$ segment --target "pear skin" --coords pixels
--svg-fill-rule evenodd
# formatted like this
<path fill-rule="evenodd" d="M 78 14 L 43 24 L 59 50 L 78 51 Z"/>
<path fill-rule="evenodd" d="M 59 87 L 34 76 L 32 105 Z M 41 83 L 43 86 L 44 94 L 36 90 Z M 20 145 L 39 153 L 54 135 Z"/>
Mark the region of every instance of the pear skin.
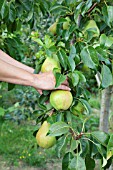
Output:
<path fill-rule="evenodd" d="M 59 61 L 53 58 L 49 57 L 47 57 L 41 67 L 41 72 L 43 73 L 48 72 L 52 72 L 54 68 L 57 68 L 59 73 L 60 71 L 61 73 L 61 69 Z"/>
<path fill-rule="evenodd" d="M 49 133 L 50 124 L 46 121 L 44 121 L 42 125 L 38 131 L 36 135 L 36 139 L 39 146 L 46 149 L 52 147 L 54 144 L 55 146 L 56 140 L 57 139 L 53 136 L 47 136 L 48 131 Z"/>
<path fill-rule="evenodd" d="M 57 22 L 53 23 L 49 28 L 49 32 L 51 32 L 54 36 L 56 33 Z"/>
<path fill-rule="evenodd" d="M 63 23 L 63 29 L 66 30 L 69 28 L 70 22 L 71 21 L 69 17 L 64 18 L 67 20 L 67 21 Z"/>
<path fill-rule="evenodd" d="M 50 97 L 50 102 L 53 107 L 57 110 L 66 110 L 71 106 L 73 99 L 71 92 L 63 90 L 55 90 L 57 91 L 52 91 Z"/>

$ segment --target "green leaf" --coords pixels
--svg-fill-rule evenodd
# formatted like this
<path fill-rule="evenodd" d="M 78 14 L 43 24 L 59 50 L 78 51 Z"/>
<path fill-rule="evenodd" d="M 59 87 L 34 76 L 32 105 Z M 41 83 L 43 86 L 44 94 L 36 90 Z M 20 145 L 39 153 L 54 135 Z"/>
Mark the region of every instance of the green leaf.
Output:
<path fill-rule="evenodd" d="M 84 82 L 86 82 L 86 79 L 84 75 L 81 71 L 75 71 L 79 76 L 79 81 L 83 83 Z"/>
<path fill-rule="evenodd" d="M 57 73 L 55 74 L 56 82 L 55 88 L 56 86 L 56 88 L 60 86 L 66 79 L 66 76 L 59 73 Z"/>
<path fill-rule="evenodd" d="M 77 72 L 73 72 L 71 75 L 72 83 L 74 87 L 79 83 L 79 76 Z"/>
<path fill-rule="evenodd" d="M 88 102 L 84 99 L 81 98 L 79 99 L 86 109 L 87 113 L 90 114 L 91 112 L 91 108 Z"/>
<path fill-rule="evenodd" d="M 9 19 L 11 22 L 15 22 L 14 21 L 16 17 L 16 11 L 14 5 L 11 3 L 9 7 Z"/>
<path fill-rule="evenodd" d="M 4 0 L 0 0 L 0 11 L 4 3 Z"/>
<path fill-rule="evenodd" d="M 70 48 L 70 50 L 69 57 L 74 59 L 76 55 L 76 49 L 74 45 L 73 44 Z"/>
<path fill-rule="evenodd" d="M 79 142 L 76 140 L 72 138 L 71 143 L 71 150 L 72 152 L 79 147 L 78 146 Z"/>
<path fill-rule="evenodd" d="M 69 169 L 72 170 L 86 170 L 85 161 L 83 158 L 77 155 L 77 156 L 74 157 L 71 161 L 69 165 Z"/>
<path fill-rule="evenodd" d="M 113 134 L 110 134 L 110 138 L 107 145 L 107 160 L 113 156 Z"/>
<path fill-rule="evenodd" d="M 89 144 L 87 140 L 83 140 L 83 138 L 80 142 L 82 151 L 81 152 L 80 156 L 83 158 L 85 158 L 89 151 Z"/>
<path fill-rule="evenodd" d="M 5 112 L 5 111 L 1 106 L 0 108 L 0 116 L 4 116 Z"/>
<path fill-rule="evenodd" d="M 57 54 L 59 61 L 64 69 L 65 71 L 67 68 L 67 56 L 64 50 L 62 49 L 60 49 Z"/>
<path fill-rule="evenodd" d="M 88 47 L 88 48 L 90 56 L 92 60 L 95 64 L 97 67 L 99 63 L 99 62 L 96 50 L 91 46 Z"/>
<path fill-rule="evenodd" d="M 62 170 L 69 170 L 68 167 L 70 163 L 73 158 L 73 156 L 71 152 L 69 152 L 65 154 L 62 161 Z"/>
<path fill-rule="evenodd" d="M 94 170 L 95 166 L 95 162 L 94 159 L 92 159 L 88 154 L 85 159 L 86 169 L 89 170 Z M 89 164 L 89 162 L 90 162 L 90 163 Z"/>
<path fill-rule="evenodd" d="M 87 2 L 85 4 L 84 8 L 82 9 L 82 13 L 81 13 L 84 17 L 84 15 L 92 5 L 92 0 L 87 0 Z"/>
<path fill-rule="evenodd" d="M 54 5 L 50 10 L 50 12 L 57 14 L 61 15 L 59 14 L 65 14 L 66 12 L 70 12 L 69 8 L 61 5 Z"/>
<path fill-rule="evenodd" d="M 33 39 L 32 37 L 33 41 L 37 42 L 39 45 L 44 46 L 43 42 L 38 38 L 33 37 Z"/>
<path fill-rule="evenodd" d="M 56 150 L 57 152 L 58 157 L 60 158 L 61 154 L 64 153 L 67 145 L 68 140 L 67 136 L 64 136 L 60 138 L 57 142 Z"/>
<path fill-rule="evenodd" d="M 61 122 L 57 122 L 51 125 L 50 129 L 50 133 L 49 136 L 59 136 L 68 132 L 69 130 L 69 125 L 64 122 L 60 121 Z"/>
<path fill-rule="evenodd" d="M 75 62 L 73 58 L 69 57 L 67 57 L 68 65 L 71 71 L 73 72 L 75 69 Z"/>
<path fill-rule="evenodd" d="M 90 68 L 95 69 L 95 64 L 92 59 L 87 48 L 86 47 L 84 48 L 83 49 L 80 54 L 84 64 Z"/>
<path fill-rule="evenodd" d="M 109 68 L 108 66 L 107 68 L 107 66 L 103 64 L 102 71 L 101 76 L 102 74 L 102 85 L 105 89 L 106 88 L 112 84 L 112 74 Z"/>
<path fill-rule="evenodd" d="M 100 42 L 101 46 L 106 47 L 110 47 L 113 43 L 113 37 L 108 37 L 104 34 L 103 33 L 100 37 Z"/>
<path fill-rule="evenodd" d="M 109 135 L 107 133 L 99 131 L 95 131 L 91 133 L 92 137 L 96 139 L 99 143 L 106 147 L 107 147 L 107 146 L 109 139 Z"/>
<path fill-rule="evenodd" d="M 4 4 L 3 2 L 1 10 L 0 12 L 3 20 L 5 18 L 8 13 L 9 10 L 6 0 L 4 0 Z"/>

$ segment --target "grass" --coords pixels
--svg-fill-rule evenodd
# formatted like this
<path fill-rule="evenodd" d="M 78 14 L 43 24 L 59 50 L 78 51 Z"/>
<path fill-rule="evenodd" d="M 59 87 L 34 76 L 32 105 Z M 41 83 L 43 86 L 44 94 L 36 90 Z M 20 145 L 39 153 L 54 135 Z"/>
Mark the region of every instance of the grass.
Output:
<path fill-rule="evenodd" d="M 1 126 L 0 141 L 0 154 L 5 162 L 7 159 L 7 164 L 13 165 L 15 166 L 19 164 L 19 161 L 22 161 L 26 163 L 31 166 L 35 166 L 42 167 L 46 166 L 46 163 L 51 161 L 54 162 L 57 160 L 55 155 L 55 151 L 54 147 L 47 150 L 42 149 L 37 147 L 37 144 L 34 136 L 32 135 L 34 130 L 34 126 L 30 124 L 26 124 L 18 125 L 14 122 L 9 121 L 5 121 Z"/>

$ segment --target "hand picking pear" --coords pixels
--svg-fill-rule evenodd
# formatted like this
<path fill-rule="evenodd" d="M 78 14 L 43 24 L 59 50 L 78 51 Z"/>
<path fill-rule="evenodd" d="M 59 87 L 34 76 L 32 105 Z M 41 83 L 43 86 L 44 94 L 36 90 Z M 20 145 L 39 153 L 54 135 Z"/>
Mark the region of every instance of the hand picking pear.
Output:
<path fill-rule="evenodd" d="M 56 142 L 56 138 L 53 136 L 47 136 L 48 131 L 49 133 L 50 124 L 46 121 L 44 121 L 42 125 L 38 131 L 36 135 L 36 139 L 39 146 L 43 148 L 47 148 L 45 149 L 52 147 Z"/>

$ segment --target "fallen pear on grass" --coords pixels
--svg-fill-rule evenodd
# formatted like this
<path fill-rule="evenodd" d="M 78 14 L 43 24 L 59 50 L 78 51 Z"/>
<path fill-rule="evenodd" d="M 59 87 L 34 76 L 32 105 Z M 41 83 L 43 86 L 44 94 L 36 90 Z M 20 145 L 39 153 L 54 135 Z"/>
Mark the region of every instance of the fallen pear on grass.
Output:
<path fill-rule="evenodd" d="M 37 133 L 36 135 L 36 139 L 39 146 L 46 149 L 52 147 L 54 144 L 55 146 L 56 140 L 57 139 L 53 136 L 47 136 L 48 132 L 49 132 L 50 124 L 46 121 L 44 121 Z"/>

